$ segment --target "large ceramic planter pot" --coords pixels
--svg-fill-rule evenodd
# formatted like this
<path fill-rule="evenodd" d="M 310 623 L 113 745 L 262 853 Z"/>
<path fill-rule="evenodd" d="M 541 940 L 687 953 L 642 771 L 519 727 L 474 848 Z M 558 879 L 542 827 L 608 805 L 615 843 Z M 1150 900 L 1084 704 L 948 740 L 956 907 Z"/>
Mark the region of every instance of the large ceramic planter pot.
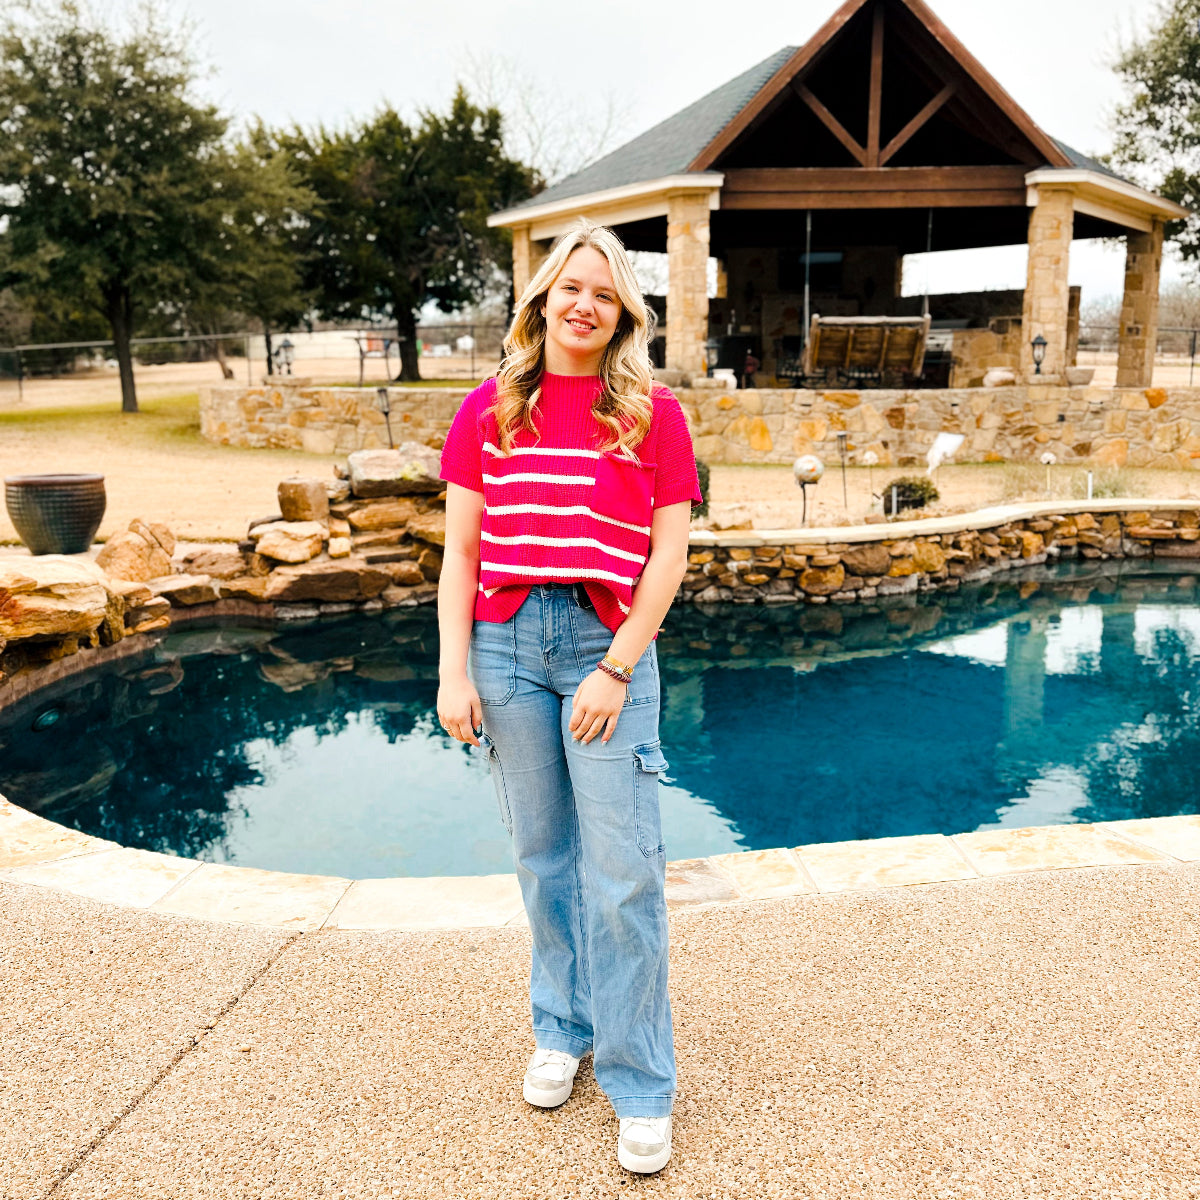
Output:
<path fill-rule="evenodd" d="M 98 474 L 60 474 L 7 477 L 5 481 L 7 510 L 18 535 L 33 554 L 79 554 L 88 550 L 105 512 L 106 498 L 103 476 Z"/>

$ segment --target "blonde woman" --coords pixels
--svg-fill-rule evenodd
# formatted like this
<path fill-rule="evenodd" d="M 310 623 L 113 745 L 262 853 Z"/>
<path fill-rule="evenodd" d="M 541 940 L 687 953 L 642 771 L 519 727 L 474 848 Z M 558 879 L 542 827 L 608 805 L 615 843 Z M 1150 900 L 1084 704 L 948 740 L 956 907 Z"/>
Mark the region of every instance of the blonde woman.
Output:
<path fill-rule="evenodd" d="M 657 782 L 667 765 L 659 741 L 659 678 L 654 639 L 686 569 L 690 505 L 701 501 L 691 441 L 679 402 L 667 388 L 652 384 L 648 351 L 650 316 L 623 247 L 612 231 L 581 221 L 558 241 L 517 302 L 499 374 L 466 396 L 442 451 L 442 477 L 447 483 L 446 547 L 439 589 L 440 657 L 439 720 L 453 737 L 486 748 L 503 822 L 512 836 L 515 862 L 532 936 L 531 1005 L 536 1048 L 524 1078 L 523 1095 L 530 1104 L 551 1108 L 568 1100 L 580 1058 L 591 1051 L 595 1077 L 619 1116 L 618 1162 L 629 1171 L 660 1170 L 669 1159 L 676 1076 L 667 977 L 667 924 Z"/>

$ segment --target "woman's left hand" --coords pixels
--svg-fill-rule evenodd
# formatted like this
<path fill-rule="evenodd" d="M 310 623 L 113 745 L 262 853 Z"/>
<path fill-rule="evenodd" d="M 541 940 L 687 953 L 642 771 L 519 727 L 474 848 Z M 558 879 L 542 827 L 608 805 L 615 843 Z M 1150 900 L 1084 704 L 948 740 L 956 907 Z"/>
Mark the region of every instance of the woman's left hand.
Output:
<path fill-rule="evenodd" d="M 581 682 L 574 695 L 569 728 L 575 741 L 581 741 L 587 744 L 603 731 L 602 741 L 607 743 L 615 730 L 618 718 L 626 698 L 627 685 L 597 668 Z"/>

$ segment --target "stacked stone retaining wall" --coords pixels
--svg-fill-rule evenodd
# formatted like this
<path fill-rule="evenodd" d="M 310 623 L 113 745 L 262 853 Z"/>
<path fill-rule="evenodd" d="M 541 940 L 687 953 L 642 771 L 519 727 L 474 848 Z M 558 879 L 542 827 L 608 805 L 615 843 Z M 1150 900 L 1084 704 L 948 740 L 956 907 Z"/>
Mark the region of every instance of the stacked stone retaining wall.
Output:
<path fill-rule="evenodd" d="M 141 583 L 111 579 L 91 560 L 0 557 L 0 704 L 25 677 L 80 651 L 106 647 L 131 635 L 161 631 L 178 620 L 219 617 L 309 620 L 329 615 L 419 606 L 436 600 L 445 528 L 440 498 L 431 496 L 335 500 L 324 522 L 278 522 L 254 527 L 259 536 L 237 546 L 191 547 L 176 555 L 175 574 Z M 933 590 L 952 590 L 1008 570 L 1075 558 L 1093 560 L 1141 558 L 1200 565 L 1200 502 L 1101 501 L 1063 506 L 1049 503 L 1003 507 L 960 516 L 821 530 L 694 532 L 690 540 L 688 569 L 676 601 L 689 604 L 832 605 L 877 601 Z M 267 534 L 312 533 L 306 561 L 274 560 L 264 552 Z M 351 543 L 346 554 L 330 555 L 339 539 Z M 277 552 L 293 554 L 295 537 Z"/>
<path fill-rule="evenodd" d="M 883 465 L 921 464 L 938 431 L 963 433 L 965 440 L 956 462 L 1039 462 L 1051 452 L 1059 463 L 1188 469 L 1200 467 L 1200 388 L 1128 389 L 1035 386 L 912 390 L 831 390 L 679 388 L 675 390 L 690 420 L 698 458 L 709 463 L 791 463 L 797 455 L 814 453 L 831 463 L 839 457 L 837 434 L 846 433 L 849 462 L 860 463 L 869 451 Z M 333 389 L 277 384 L 255 388 L 215 387 L 200 390 L 201 430 L 205 437 L 224 444 L 289 448 L 327 454 L 387 446 L 387 429 L 372 389 Z M 393 388 L 389 390 L 394 441 L 413 441 L 440 448 L 466 388 Z"/>

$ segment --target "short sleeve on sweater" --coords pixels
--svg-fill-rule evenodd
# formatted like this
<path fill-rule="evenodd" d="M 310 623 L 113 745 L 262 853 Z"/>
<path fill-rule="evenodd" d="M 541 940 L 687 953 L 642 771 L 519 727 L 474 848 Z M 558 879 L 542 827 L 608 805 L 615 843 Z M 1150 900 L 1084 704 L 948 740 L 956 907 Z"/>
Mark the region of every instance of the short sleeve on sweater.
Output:
<path fill-rule="evenodd" d="M 684 413 L 678 400 L 668 388 L 658 385 L 653 390 L 654 421 L 658 428 L 654 452 L 656 465 L 654 505 L 657 509 L 687 500 L 697 505 L 703 502 L 698 479 L 694 449 Z"/>
<path fill-rule="evenodd" d="M 483 493 L 482 469 L 482 415 L 491 405 L 495 396 L 495 379 L 488 379 L 465 397 L 453 421 L 442 450 L 440 479 Z"/>

